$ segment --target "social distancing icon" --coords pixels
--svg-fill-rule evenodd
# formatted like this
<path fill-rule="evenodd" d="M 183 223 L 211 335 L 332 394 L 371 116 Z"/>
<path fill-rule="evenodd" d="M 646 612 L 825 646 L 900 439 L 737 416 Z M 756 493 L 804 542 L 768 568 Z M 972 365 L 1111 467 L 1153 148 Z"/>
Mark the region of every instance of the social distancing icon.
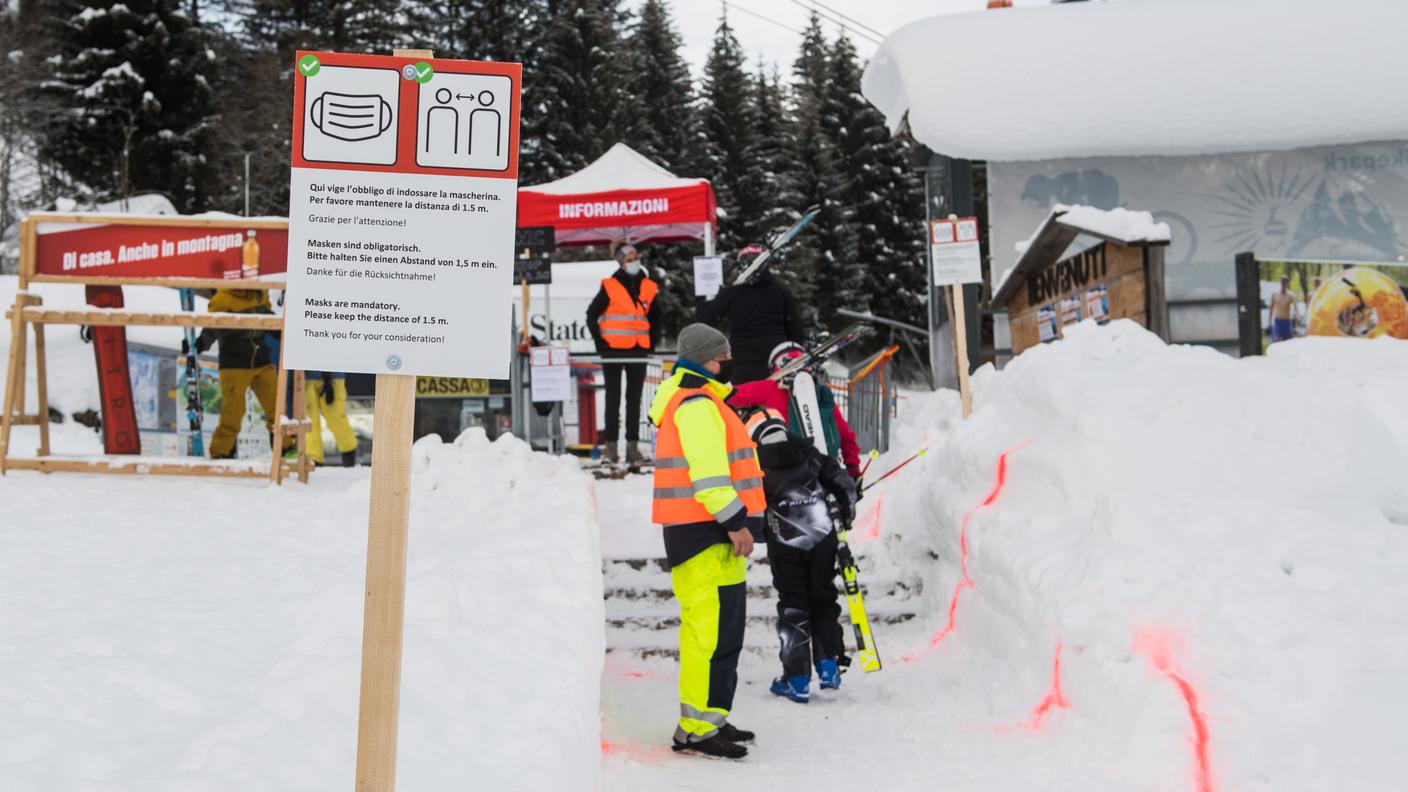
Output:
<path fill-rule="evenodd" d="M 305 80 L 302 155 L 308 161 L 360 164 L 393 165 L 397 158 L 397 132 L 399 73 L 393 69 L 323 66 Z"/>
<path fill-rule="evenodd" d="M 510 124 L 510 104 L 513 88 L 511 78 L 499 75 L 439 73 L 419 86 L 418 123 L 416 162 L 419 166 L 497 171 L 509 168 Z"/>

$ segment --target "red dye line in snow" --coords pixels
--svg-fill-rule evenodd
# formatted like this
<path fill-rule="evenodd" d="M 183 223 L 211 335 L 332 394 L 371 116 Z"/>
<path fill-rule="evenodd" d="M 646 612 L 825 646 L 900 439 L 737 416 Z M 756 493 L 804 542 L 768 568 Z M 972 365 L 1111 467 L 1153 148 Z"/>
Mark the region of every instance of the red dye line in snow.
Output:
<path fill-rule="evenodd" d="M 883 492 L 878 496 L 870 527 L 867 533 L 868 538 L 875 539 L 880 537 L 880 524 L 881 514 L 884 497 Z"/>
<path fill-rule="evenodd" d="M 995 503 L 1005 486 L 1008 456 L 1025 447 L 1027 443 L 1022 444 L 1004 452 L 999 456 L 995 486 L 982 502 L 967 511 L 962 519 L 960 529 L 960 564 L 962 576 L 953 593 L 949 607 L 947 624 L 936 633 L 931 640 L 931 648 L 943 641 L 956 628 L 956 613 L 960 596 L 963 590 L 974 586 L 969 569 L 968 526 L 975 513 Z"/>
<path fill-rule="evenodd" d="M 1055 649 L 1051 685 L 1045 697 L 1034 710 L 1032 717 L 1023 727 L 1032 730 L 1040 728 L 1045 717 L 1054 709 L 1069 709 L 1069 703 L 1064 697 L 1061 687 L 1061 669 L 1060 665 L 1062 646 L 1058 640 Z"/>
<path fill-rule="evenodd" d="M 1211 774 L 1209 754 L 1209 733 L 1205 714 L 1201 710 L 1196 692 L 1186 676 L 1173 660 L 1172 641 L 1167 634 L 1152 630 L 1144 630 L 1135 635 L 1135 650 L 1146 654 L 1156 669 L 1174 683 L 1185 702 L 1193 729 L 1192 741 L 1195 755 L 1195 777 L 1197 792 L 1213 792 L 1214 787 Z"/>

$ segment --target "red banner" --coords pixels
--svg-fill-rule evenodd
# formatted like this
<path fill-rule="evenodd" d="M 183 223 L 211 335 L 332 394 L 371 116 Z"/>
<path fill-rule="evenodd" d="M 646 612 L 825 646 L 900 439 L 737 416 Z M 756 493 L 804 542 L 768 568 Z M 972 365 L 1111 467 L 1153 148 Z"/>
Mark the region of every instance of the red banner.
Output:
<path fill-rule="evenodd" d="M 711 222 L 714 217 L 713 194 L 707 182 L 695 186 L 642 190 L 620 190 L 596 193 L 563 195 L 540 193 L 525 189 L 519 191 L 518 227 L 552 226 L 558 230 L 584 228 L 658 226 Z"/>
<path fill-rule="evenodd" d="M 45 233 L 42 223 L 36 238 L 35 275 L 58 277 L 95 277 L 241 279 L 245 248 L 251 239 L 257 244 L 257 275 L 282 275 L 287 269 L 288 232 L 284 229 L 257 228 L 254 237 L 249 237 L 245 227 L 126 225 L 117 220 L 109 224 L 78 227 Z"/>

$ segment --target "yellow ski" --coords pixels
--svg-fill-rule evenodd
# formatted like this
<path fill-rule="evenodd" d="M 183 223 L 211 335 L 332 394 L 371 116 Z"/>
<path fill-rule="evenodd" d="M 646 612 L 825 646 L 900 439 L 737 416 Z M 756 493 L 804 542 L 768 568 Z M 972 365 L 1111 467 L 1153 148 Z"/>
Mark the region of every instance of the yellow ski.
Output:
<path fill-rule="evenodd" d="M 865 610 L 860 586 L 858 582 L 858 567 L 846 541 L 850 527 L 849 522 L 843 522 L 839 528 L 837 557 L 849 607 L 849 613 L 856 642 L 856 660 L 862 670 L 869 672 L 881 670 L 882 665 Z"/>

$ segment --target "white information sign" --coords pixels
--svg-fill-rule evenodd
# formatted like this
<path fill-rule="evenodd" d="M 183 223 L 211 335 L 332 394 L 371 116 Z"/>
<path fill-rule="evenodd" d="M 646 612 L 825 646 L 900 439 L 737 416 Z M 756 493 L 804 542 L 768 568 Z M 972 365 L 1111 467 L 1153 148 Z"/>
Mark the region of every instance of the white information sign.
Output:
<path fill-rule="evenodd" d="M 933 283 L 938 286 L 982 282 L 981 267 L 981 258 L 977 218 L 971 217 L 931 221 L 930 233 Z"/>
<path fill-rule="evenodd" d="M 722 287 L 724 274 L 722 256 L 697 256 L 693 258 L 694 267 L 695 295 L 709 299 L 713 299 Z"/>
<path fill-rule="evenodd" d="M 517 64 L 302 52 L 297 62 L 289 232 L 288 298 L 284 353 L 287 368 L 412 375 L 503 379 L 509 376 L 511 304 L 503 297 L 513 279 L 521 71 Z"/>
<path fill-rule="evenodd" d="M 572 399 L 572 380 L 570 370 L 570 357 L 568 348 L 559 346 L 540 346 L 531 349 L 530 362 L 530 394 L 532 402 L 549 402 L 568 401 Z"/>

